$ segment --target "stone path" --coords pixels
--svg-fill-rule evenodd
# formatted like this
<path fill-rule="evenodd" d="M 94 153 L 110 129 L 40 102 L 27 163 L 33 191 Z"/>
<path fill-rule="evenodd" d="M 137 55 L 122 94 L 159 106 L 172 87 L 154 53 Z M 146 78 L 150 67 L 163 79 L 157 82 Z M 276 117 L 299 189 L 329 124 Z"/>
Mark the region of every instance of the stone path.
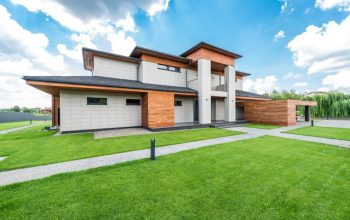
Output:
<path fill-rule="evenodd" d="M 0 135 L 2 134 L 6 134 L 12 132 L 18 131 L 24 129 L 36 126 L 44 123 L 33 123 L 33 124 L 25 126 L 18 127 L 10 129 L 0 131 Z"/>
<path fill-rule="evenodd" d="M 96 139 L 113 137 L 124 136 L 135 135 L 151 133 L 152 132 L 148 130 L 143 128 L 126 128 L 124 129 L 114 129 L 99 131 L 94 132 L 94 138 Z"/>
<path fill-rule="evenodd" d="M 144 150 L 141 150 L 109 155 L 71 161 L 34 167 L 0 172 L 0 186 L 21 182 L 43 178 L 62 173 L 86 170 L 99 167 L 112 165 L 124 162 L 149 158 L 150 154 L 149 148 Z M 350 148 L 350 141 L 346 141 L 331 139 L 297 135 L 281 133 L 281 132 L 310 125 L 308 123 L 298 123 L 297 125 L 269 130 L 242 127 L 226 128 L 232 130 L 246 132 L 246 134 L 232 136 L 212 139 L 167 146 L 156 148 L 156 155 L 159 156 L 166 155 L 188 150 L 219 144 L 248 139 L 267 135 L 281 137 L 327 144 Z"/>
<path fill-rule="evenodd" d="M 350 148 L 350 141 L 334 139 L 316 137 L 291 134 L 283 133 L 281 133 L 286 131 L 291 130 L 298 128 L 309 126 L 309 123 L 302 122 L 297 124 L 293 126 L 283 127 L 275 129 L 268 130 L 260 129 L 256 129 L 244 127 L 240 127 L 228 128 L 230 130 L 245 132 L 248 134 L 253 134 L 261 136 L 263 135 L 267 135 L 280 137 L 294 139 L 298 140 L 314 142 L 326 144 L 333 145 L 340 147 Z"/>
<path fill-rule="evenodd" d="M 44 178 L 57 174 L 78 171 L 86 170 L 99 167 L 112 165 L 129 161 L 144 159 L 150 157 L 150 152 L 149 148 L 144 150 L 141 150 L 109 155 L 90 158 L 71 161 L 28 168 L 0 172 L 0 186 L 8 185 L 9 184 Z M 240 135 L 225 137 L 179 144 L 156 148 L 156 155 L 160 156 L 203 147 L 224 143 L 253 138 L 261 135 L 249 134 Z"/>

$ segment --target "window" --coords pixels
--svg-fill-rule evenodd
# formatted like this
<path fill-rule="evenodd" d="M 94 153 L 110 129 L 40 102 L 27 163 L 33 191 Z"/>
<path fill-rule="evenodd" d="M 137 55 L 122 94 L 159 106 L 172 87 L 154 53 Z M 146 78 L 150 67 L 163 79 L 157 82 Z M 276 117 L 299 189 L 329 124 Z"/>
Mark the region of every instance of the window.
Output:
<path fill-rule="evenodd" d="M 174 106 L 182 106 L 182 101 L 176 100 L 175 99 Z"/>
<path fill-rule="evenodd" d="M 180 72 L 180 68 L 179 67 L 175 67 L 162 64 L 158 64 L 158 69 L 170 71 L 176 72 Z"/>
<path fill-rule="evenodd" d="M 87 105 L 107 105 L 107 98 L 101 98 L 91 97 L 87 97 Z"/>
<path fill-rule="evenodd" d="M 126 99 L 126 105 L 140 105 L 141 101 L 140 99 Z"/>

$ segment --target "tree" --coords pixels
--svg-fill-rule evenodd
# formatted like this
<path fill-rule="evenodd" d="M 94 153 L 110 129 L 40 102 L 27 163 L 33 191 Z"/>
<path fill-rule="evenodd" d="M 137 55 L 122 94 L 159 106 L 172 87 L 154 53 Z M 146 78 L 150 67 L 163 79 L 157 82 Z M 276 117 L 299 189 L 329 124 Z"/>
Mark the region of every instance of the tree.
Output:
<path fill-rule="evenodd" d="M 15 112 L 20 112 L 21 110 L 22 109 L 18 106 L 16 105 L 12 107 L 11 110 Z"/>

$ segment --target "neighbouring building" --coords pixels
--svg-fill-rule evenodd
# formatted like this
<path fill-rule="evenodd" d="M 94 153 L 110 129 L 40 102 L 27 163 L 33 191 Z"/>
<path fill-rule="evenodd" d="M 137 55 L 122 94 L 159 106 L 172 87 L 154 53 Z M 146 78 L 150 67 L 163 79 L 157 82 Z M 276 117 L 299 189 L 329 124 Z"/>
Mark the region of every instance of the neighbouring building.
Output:
<path fill-rule="evenodd" d="M 242 120 L 259 123 L 289 125 L 296 123 L 296 105 L 307 106 L 307 110 L 316 103 L 290 100 L 280 101 L 273 101 L 270 97 L 243 91 L 243 78 L 251 75 L 236 69 L 235 62 L 242 56 L 206 43 L 201 42 L 178 56 L 136 46 L 129 56 L 123 56 L 91 49 L 83 48 L 83 60 L 85 69 L 91 71 L 92 76 L 23 76 L 27 84 L 52 95 L 52 105 L 53 125 L 58 127 L 62 133 L 70 132 L 129 127 L 144 127 L 150 129 L 172 128 L 181 125 L 200 125 L 204 126 L 223 121 L 230 123 Z"/>

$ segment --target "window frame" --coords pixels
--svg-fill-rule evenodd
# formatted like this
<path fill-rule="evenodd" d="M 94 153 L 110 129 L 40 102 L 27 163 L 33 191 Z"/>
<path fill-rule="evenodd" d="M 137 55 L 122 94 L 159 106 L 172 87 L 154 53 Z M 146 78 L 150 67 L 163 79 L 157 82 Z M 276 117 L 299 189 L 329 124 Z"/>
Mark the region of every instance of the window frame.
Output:
<path fill-rule="evenodd" d="M 164 64 L 158 63 L 157 65 L 157 69 L 168 71 L 174 72 L 181 73 L 181 68 L 179 67 L 172 66 Z M 170 69 L 173 68 L 175 69 Z"/>
<path fill-rule="evenodd" d="M 125 103 L 127 107 L 128 106 L 140 106 L 141 104 L 141 99 L 126 99 Z M 138 101 L 136 102 L 130 102 L 131 100 L 134 101 Z M 129 104 L 128 102 L 129 101 Z"/>
<path fill-rule="evenodd" d="M 87 97 L 86 100 L 86 105 L 108 105 L 108 101 L 107 98 L 97 97 Z M 93 100 L 105 100 L 102 102 L 90 102 Z"/>
<path fill-rule="evenodd" d="M 183 106 L 182 105 L 182 100 L 175 100 L 174 102 L 174 106 L 179 107 Z"/>

